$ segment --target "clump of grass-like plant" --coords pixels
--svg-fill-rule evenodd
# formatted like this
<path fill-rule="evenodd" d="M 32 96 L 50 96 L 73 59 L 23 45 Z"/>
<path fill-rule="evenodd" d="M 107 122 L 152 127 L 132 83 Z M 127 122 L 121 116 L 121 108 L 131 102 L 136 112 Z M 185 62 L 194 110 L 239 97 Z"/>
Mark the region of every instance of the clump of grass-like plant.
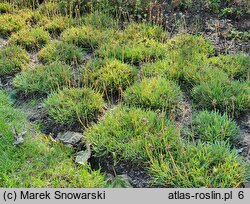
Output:
<path fill-rule="evenodd" d="M 168 59 L 163 59 L 165 60 L 160 60 L 153 63 L 147 63 L 142 66 L 140 72 L 140 76 L 141 78 L 146 77 L 163 77 L 169 79 L 175 80 L 178 79 L 180 74 L 176 68 L 174 67 L 172 62 Z"/>
<path fill-rule="evenodd" d="M 144 62 L 152 62 L 166 58 L 167 54 L 166 48 L 165 44 L 159 42 L 151 39 L 141 39 L 137 41 L 130 41 L 125 43 L 124 44 L 122 40 L 117 40 L 102 44 L 98 50 L 96 52 L 97 55 L 103 58 L 115 58 L 127 63 L 135 64 L 137 65 Z"/>
<path fill-rule="evenodd" d="M 102 95 L 88 88 L 68 88 L 60 91 L 49 96 L 49 97 L 45 102 L 46 108 L 49 115 L 55 122 L 61 125 L 65 125 L 71 127 L 76 124 L 79 124 L 85 126 L 89 125 L 91 122 L 96 121 L 98 117 L 102 112 L 105 104 L 102 98 Z"/>
<path fill-rule="evenodd" d="M 50 63 L 56 61 L 60 61 L 70 65 L 77 64 L 81 63 L 83 60 L 82 54 L 82 50 L 76 46 L 75 45 L 57 41 L 56 41 L 46 45 L 44 48 L 42 48 L 38 54 L 38 55 L 42 62 L 46 63 Z"/>
<path fill-rule="evenodd" d="M 192 97 L 195 107 L 199 109 L 216 110 L 220 111 L 222 113 L 227 113 L 231 116 L 237 116 L 243 112 L 249 109 L 250 104 L 249 101 L 249 84 L 245 82 L 233 81 L 227 82 L 229 81 L 225 81 L 218 79 L 214 79 L 212 80 L 204 81 L 199 85 L 194 87 L 192 91 Z"/>
<path fill-rule="evenodd" d="M 209 40 L 205 40 L 202 36 L 188 35 L 178 35 L 168 41 L 167 44 L 168 58 L 171 63 L 171 65 L 178 73 L 179 80 L 186 83 L 189 86 L 193 86 L 198 82 L 194 80 L 200 72 L 208 67 L 207 62 L 207 58 L 214 53 L 214 48 Z"/>
<path fill-rule="evenodd" d="M 98 11 L 93 11 L 95 12 L 90 13 L 85 16 L 84 15 L 83 21 L 84 25 L 91 26 L 99 30 L 114 29 L 118 29 L 118 22 L 114 18 L 110 16 L 106 13 Z"/>
<path fill-rule="evenodd" d="M 13 33 L 20 31 L 21 29 L 23 30 L 36 26 L 36 25 L 42 18 L 42 16 L 37 12 L 30 9 L 23 9 L 19 10 L 14 11 L 16 12 L 9 13 L 5 13 L 1 15 L 0 16 L 0 36 L 6 38 L 10 36 Z"/>
<path fill-rule="evenodd" d="M 5 38 L 9 36 L 14 32 L 16 32 L 25 27 L 26 27 L 26 24 L 24 19 L 20 16 L 13 14 L 7 14 L 0 15 L 0 36 Z"/>
<path fill-rule="evenodd" d="M 201 36 L 191 35 L 178 35 L 173 38 L 167 42 L 167 45 L 170 56 L 174 59 L 179 60 L 183 59 L 183 63 L 194 60 L 198 57 L 202 57 L 206 56 L 207 57 L 211 55 L 214 51 L 214 47 L 212 45 L 210 41 L 206 40 Z M 182 62 L 178 61 L 176 61 L 180 63 Z"/>
<path fill-rule="evenodd" d="M 183 145 L 183 147 L 179 149 L 179 154 L 174 155 L 171 151 L 157 157 L 151 157 L 151 161 L 152 163 L 149 169 L 152 177 L 152 183 L 164 187 L 195 188 L 205 187 L 210 188 L 235 188 L 243 186 L 248 174 L 246 165 L 240 157 L 235 149 L 231 150 L 229 146 L 223 143 L 209 144 L 199 143 L 197 144 L 192 143 Z"/>
<path fill-rule="evenodd" d="M 61 37 L 61 38 L 64 42 L 71 43 L 83 48 L 89 49 L 93 49 L 97 47 L 102 43 L 105 42 L 108 36 L 103 32 L 100 31 L 93 27 L 89 26 L 83 26 L 81 27 L 75 27 L 69 28 L 62 32 Z"/>
<path fill-rule="evenodd" d="M 98 60 L 87 66 L 83 71 L 83 79 L 85 83 L 89 80 L 90 82 L 93 86 L 107 95 L 120 94 L 130 85 L 133 84 L 134 81 L 137 73 L 137 69 L 133 66 L 124 63 L 118 60 L 114 59 L 110 59 L 102 61 Z"/>
<path fill-rule="evenodd" d="M 5 47 L 1 49 L 0 50 L 0 76 L 9 75 L 15 74 L 23 69 L 27 66 L 29 62 L 29 58 L 28 54 L 25 50 L 20 47 L 16 46 L 11 46 L 9 47 Z"/>
<path fill-rule="evenodd" d="M 141 107 L 143 108 L 157 110 L 157 109 L 162 110 L 163 110 L 169 113 L 172 111 L 176 110 L 178 103 L 181 101 L 182 97 L 182 93 L 179 86 L 175 83 L 172 81 L 167 80 L 163 78 L 159 78 L 155 77 L 156 78 L 146 78 L 130 87 L 126 89 L 126 90 L 124 94 L 124 99 L 125 103 L 131 106 Z"/>
<path fill-rule="evenodd" d="M 21 73 L 16 76 L 13 81 L 13 84 L 16 90 L 23 92 L 26 94 L 48 94 L 59 89 L 62 89 L 62 87 L 72 86 L 72 72 L 70 67 L 65 65 L 58 62 L 56 62 L 48 65 L 39 65 L 35 67 L 32 69 L 27 69 Z"/>
<path fill-rule="evenodd" d="M 32 29 L 23 29 L 16 33 L 11 35 L 10 40 L 10 44 L 14 45 L 18 45 L 23 47 L 24 48 L 28 51 L 32 51 L 41 49 L 44 46 L 49 42 L 50 38 L 50 36 L 48 32 L 43 30 L 42 28 L 36 28 Z"/>
<path fill-rule="evenodd" d="M 167 33 L 160 27 L 147 24 L 143 23 L 138 24 L 136 23 L 132 23 L 127 26 L 124 31 L 116 32 L 113 39 L 107 43 L 103 43 L 97 51 L 96 54 L 104 58 L 116 58 L 122 61 L 131 63 L 136 64 L 143 62 L 150 62 L 165 58 L 167 54 L 165 42 L 167 38 Z"/>
<path fill-rule="evenodd" d="M 161 26 L 149 24 L 147 23 L 131 23 L 126 26 L 124 31 L 121 37 L 122 40 L 136 40 L 134 41 L 141 39 L 151 39 L 160 42 L 164 42 L 167 40 L 168 36 L 168 34 Z"/>
<path fill-rule="evenodd" d="M 200 111 L 202 112 L 195 113 L 192 118 L 192 124 L 193 132 L 195 136 L 196 137 L 204 142 L 209 142 L 214 143 L 218 141 L 224 141 L 228 142 L 232 144 L 238 140 L 239 138 L 239 128 L 236 122 L 231 119 L 225 114 L 221 115 L 220 113 L 216 112 Z"/>
<path fill-rule="evenodd" d="M 46 31 L 48 31 L 52 37 L 55 37 L 60 36 L 60 35 L 65 29 L 69 27 L 70 23 L 70 19 L 66 17 L 62 16 L 56 16 L 49 18 L 50 17 L 45 17 L 37 24 L 40 26 Z"/>
<path fill-rule="evenodd" d="M 57 15 L 61 15 L 60 8 L 59 2 L 53 1 L 54 2 L 50 1 L 45 1 L 47 2 L 44 2 L 38 6 L 37 11 L 43 15 L 45 16 L 52 17 Z"/>
<path fill-rule="evenodd" d="M 144 111 L 138 108 L 130 108 L 117 106 L 114 110 L 110 111 L 95 125 L 86 129 L 85 135 L 85 139 L 87 143 L 92 145 L 94 155 L 98 157 L 112 155 L 115 160 L 124 161 L 131 161 L 135 163 L 142 163 L 146 164 L 149 160 L 148 151 L 152 152 L 152 154 L 159 156 L 160 152 L 165 152 L 165 146 L 170 144 L 170 148 L 174 153 L 180 141 L 179 134 L 172 122 L 166 119 L 163 115 L 159 115 L 152 111 Z"/>
<path fill-rule="evenodd" d="M 243 80 L 249 80 L 250 68 L 250 58 L 249 56 L 239 55 L 218 55 L 220 56 L 210 58 L 209 61 L 210 65 L 213 67 L 215 67 L 224 71 L 228 74 L 230 79 Z"/>
<path fill-rule="evenodd" d="M 9 13 L 12 11 L 12 7 L 11 4 L 10 4 L 6 2 L 0 2 L 0 14 Z"/>

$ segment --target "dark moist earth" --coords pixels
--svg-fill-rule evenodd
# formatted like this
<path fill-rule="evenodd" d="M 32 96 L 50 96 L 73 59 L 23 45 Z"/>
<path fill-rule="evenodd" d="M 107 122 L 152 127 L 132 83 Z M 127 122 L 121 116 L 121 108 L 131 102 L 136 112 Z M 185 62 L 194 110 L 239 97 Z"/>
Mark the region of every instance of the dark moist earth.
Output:
<path fill-rule="evenodd" d="M 192 15 L 187 13 L 177 12 L 168 16 L 168 20 L 165 26 L 172 36 L 178 33 L 186 32 L 194 34 L 203 34 L 204 37 L 212 41 L 216 49 L 216 53 L 226 53 L 224 54 L 241 52 L 248 53 L 250 49 L 249 39 L 230 39 L 228 36 L 232 30 L 245 31 L 249 30 L 250 26 L 250 19 L 241 19 L 241 21 L 236 21 L 228 19 L 221 19 L 213 15 L 205 13 L 197 13 L 197 15 Z M 66 127 L 56 125 L 49 118 L 45 111 L 43 104 L 44 96 L 37 97 L 34 105 L 31 98 L 27 98 L 15 92 L 12 86 L 12 82 L 13 76 L 9 76 L 4 78 L 0 77 L 0 88 L 9 91 L 16 106 L 26 112 L 29 121 L 34 124 L 41 124 L 40 128 L 42 132 L 55 138 L 59 132 L 69 131 Z M 105 158 L 97 158 L 91 157 L 89 161 L 94 169 L 102 168 L 102 171 L 108 175 L 108 177 L 114 177 L 117 175 L 125 175 L 132 186 L 137 188 L 146 187 L 150 187 L 150 177 L 143 166 L 134 165 L 129 162 L 119 162 L 115 164 L 111 157 Z M 241 139 L 239 143 L 234 145 L 238 151 L 244 158 L 246 162 L 250 162 L 250 114 L 248 113 L 236 119 L 240 127 Z M 182 125 L 184 131 L 181 133 L 185 137 L 185 130 L 190 126 L 190 122 L 192 115 L 192 108 L 190 100 L 186 95 L 181 103 L 178 111 L 177 109 L 176 123 L 177 127 Z M 38 64 L 37 54 L 32 52 L 30 66 L 33 67 Z M 182 26 L 177 26 L 173 15 L 181 17 L 179 19 L 185 19 L 186 23 Z M 4 46 L 8 44 L 8 40 L 0 38 L 0 49 Z M 79 152 L 85 146 L 81 143 L 73 147 Z M 74 132 L 83 132 L 83 130 L 79 127 L 74 127 Z M 86 62 L 93 55 L 89 54 L 83 56 Z M 250 181 L 244 186 L 246 187 L 250 187 Z"/>

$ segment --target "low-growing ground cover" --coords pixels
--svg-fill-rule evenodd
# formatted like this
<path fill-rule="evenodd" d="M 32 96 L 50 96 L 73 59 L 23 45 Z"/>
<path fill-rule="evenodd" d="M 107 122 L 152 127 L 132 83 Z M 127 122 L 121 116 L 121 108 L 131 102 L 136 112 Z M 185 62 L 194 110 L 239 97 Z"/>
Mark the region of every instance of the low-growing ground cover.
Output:
<path fill-rule="evenodd" d="M 60 91 L 49 96 L 45 102 L 46 108 L 50 117 L 57 123 L 69 126 L 73 126 L 73 124 L 78 123 L 84 126 L 86 126 L 97 119 L 99 115 L 103 112 L 104 102 L 101 95 L 88 88 L 78 89 L 80 88 L 73 88 L 69 89 L 64 89 Z"/>
<path fill-rule="evenodd" d="M 249 83 L 236 81 L 230 82 L 225 82 L 219 79 L 214 80 L 203 81 L 200 85 L 194 87 L 192 91 L 192 96 L 194 104 L 198 109 L 218 110 L 223 113 L 227 113 L 233 117 L 237 116 L 243 112 L 248 110 L 250 105 L 249 100 L 250 89 L 249 88 Z"/>
<path fill-rule="evenodd" d="M 47 137 L 34 131 L 27 131 L 33 129 L 29 125 L 25 118 L 25 114 L 19 110 L 12 107 L 12 105 L 8 98 L 6 93 L 0 90 L 0 130 L 1 128 L 0 137 L 0 160 L 1 164 L 0 169 L 0 187 L 23 187 L 28 187 L 75 187 L 102 187 L 106 183 L 104 176 L 100 174 L 100 171 L 93 171 L 87 163 L 85 166 L 77 166 L 73 162 L 71 157 L 73 156 L 73 149 L 68 147 L 63 146 L 59 143 L 52 144 Z M 27 132 L 24 137 L 24 142 L 20 144 L 16 145 L 13 144 L 15 136 L 14 127 L 18 133 L 22 132 L 24 127 Z"/>
<path fill-rule="evenodd" d="M 75 45 L 57 41 L 56 41 L 46 45 L 44 48 L 42 48 L 38 54 L 38 56 L 41 60 L 42 62 L 47 63 L 51 63 L 55 61 L 60 61 L 65 63 L 69 65 L 74 65 L 79 64 L 83 61 L 82 50 L 76 46 Z"/>
<path fill-rule="evenodd" d="M 34 29 L 23 29 L 11 35 L 10 40 L 10 44 L 14 45 L 18 45 L 23 47 L 24 48 L 28 51 L 32 51 L 41 49 L 44 46 L 49 42 L 50 38 L 49 33 L 41 28 L 36 28 Z"/>
<path fill-rule="evenodd" d="M 52 37 L 57 37 L 67 28 L 71 25 L 70 20 L 70 19 L 63 16 L 56 16 L 52 17 L 45 17 L 40 20 L 37 24 L 38 28 L 39 26 L 43 27 L 43 29 L 49 32 Z"/>
<path fill-rule="evenodd" d="M 18 31 L 23 28 L 26 27 L 25 19 L 24 19 L 20 16 L 12 14 L 8 14 L 8 13 L 0 16 L 0 36 L 3 37 L 7 37 L 12 33 Z"/>
<path fill-rule="evenodd" d="M 97 50 L 97 55 L 104 58 L 115 58 L 121 60 L 121 61 L 133 64 L 138 64 L 144 62 L 153 62 L 157 60 L 162 59 L 167 56 L 166 47 L 164 44 L 154 40 L 148 39 L 144 39 L 141 41 L 130 41 L 126 43 L 124 43 L 121 41 L 115 41 L 104 44 Z"/>
<path fill-rule="evenodd" d="M 146 77 L 163 77 L 167 79 L 176 80 L 178 80 L 180 76 L 180 74 L 169 58 L 166 59 L 157 61 L 154 63 L 147 63 L 142 66 L 140 72 L 140 76 L 141 78 Z"/>
<path fill-rule="evenodd" d="M 179 86 L 173 82 L 171 81 L 166 80 L 163 78 L 151 78 L 149 79 L 145 78 L 140 82 L 127 88 L 124 94 L 124 99 L 125 103 L 131 106 L 135 106 L 144 108 L 146 109 L 161 110 L 165 111 L 169 113 L 172 111 L 175 111 L 178 105 L 182 98 L 182 93 Z"/>
<path fill-rule="evenodd" d="M 201 187 L 211 187 L 216 186 L 220 188 L 235 187 L 233 188 L 240 187 L 245 181 L 245 177 L 248 173 L 246 168 L 243 163 L 242 159 L 237 156 L 237 150 L 232 150 L 226 145 L 222 143 L 212 144 L 207 144 L 199 143 L 197 144 L 185 144 L 182 149 L 180 149 L 181 154 L 172 155 L 171 151 L 164 155 L 152 160 L 152 165 L 150 166 L 150 170 L 153 176 L 153 183 L 166 187 L 192 188 Z"/>
<path fill-rule="evenodd" d="M 6 3 L 2 2 L 4 3 L 0 3 L 0 14 L 8 13 L 12 11 L 12 8 L 10 4 Z"/>
<path fill-rule="evenodd" d="M 96 52 L 97 55 L 103 58 L 115 58 L 127 63 L 136 64 L 143 62 L 149 62 L 164 58 L 167 55 L 166 50 L 166 46 L 163 42 L 167 39 L 168 34 L 164 30 L 158 26 L 151 26 L 148 24 L 138 24 L 134 23 L 134 24 L 129 25 L 125 28 L 123 32 L 115 33 L 113 39 L 107 42 L 102 44 Z"/>
<path fill-rule="evenodd" d="M 83 83 L 87 84 L 89 83 L 95 88 L 99 90 L 104 93 L 108 98 L 109 95 L 113 96 L 117 94 L 117 92 L 120 96 L 121 94 L 126 88 L 134 83 L 136 77 L 137 71 L 136 67 L 133 66 L 122 62 L 116 59 L 110 59 L 106 60 L 102 60 L 92 61 L 82 70 L 82 75 Z"/>
<path fill-rule="evenodd" d="M 218 55 L 220 56 L 210 58 L 209 61 L 210 62 L 212 67 L 217 67 L 227 73 L 231 79 L 242 80 L 248 80 L 249 82 L 250 66 L 250 60 L 249 56 L 239 55 Z"/>
<path fill-rule="evenodd" d="M 197 113 L 196 112 L 193 116 L 192 121 L 193 132 L 195 136 L 196 136 L 204 142 L 209 142 L 224 141 L 229 142 L 233 144 L 239 140 L 240 131 L 238 126 L 235 121 L 231 120 L 226 114 L 221 115 L 221 114 L 217 112 L 202 111 Z"/>
<path fill-rule="evenodd" d="M 28 69 L 24 71 L 17 75 L 16 76 L 13 81 L 13 84 L 16 90 L 22 92 L 26 94 L 48 94 L 54 91 L 56 91 L 62 89 L 63 87 L 67 87 L 72 85 L 72 72 L 70 67 L 61 63 L 58 62 L 54 62 L 54 63 L 46 65 L 37 65 L 36 67 Z"/>
<path fill-rule="evenodd" d="M 93 49 L 99 46 L 99 44 L 100 44 L 106 41 L 108 36 L 105 36 L 105 33 L 100 31 L 93 27 L 89 26 L 84 26 L 80 27 L 74 27 L 67 29 L 61 34 L 61 38 L 64 42 L 71 43 L 83 48 L 88 49 Z"/>
<path fill-rule="evenodd" d="M 28 66 L 29 61 L 29 57 L 25 50 L 20 47 L 16 46 L 9 46 L 11 47 L 6 47 L 0 50 L 0 76 L 15 74 L 15 73 L 19 72 L 27 66 Z"/>
<path fill-rule="evenodd" d="M 180 139 L 179 133 L 172 122 L 164 117 L 164 114 L 158 114 L 152 111 L 145 111 L 139 108 L 116 107 L 115 109 L 107 113 L 99 122 L 99 123 L 87 129 L 85 135 L 85 139 L 87 143 L 91 144 L 95 155 L 98 156 L 107 156 L 110 154 L 114 156 L 116 160 L 125 160 L 132 161 L 136 163 L 147 163 L 149 160 L 148 150 L 155 155 L 165 152 L 165 147 L 168 143 L 173 151 L 177 154 L 175 146 L 177 146 Z"/>
<path fill-rule="evenodd" d="M 245 139 L 249 131 L 249 105 L 250 88 L 249 83 L 249 55 L 243 52 L 232 53 L 231 47 L 238 49 L 231 38 L 228 49 L 220 50 L 217 39 L 224 35 L 223 47 L 229 42 L 224 33 L 231 31 L 210 28 L 211 35 L 197 31 L 186 32 L 182 29 L 177 33 L 175 27 L 191 27 L 184 19 L 180 21 L 179 12 L 192 10 L 195 1 L 175 1 L 176 5 L 171 4 L 169 8 L 178 11 L 175 17 L 162 14 L 163 8 L 153 11 L 146 1 L 142 8 L 135 9 L 134 1 L 119 2 L 115 0 L 104 4 L 103 0 L 87 2 L 67 1 L 55 0 L 31 4 L 24 0 L 22 5 L 15 2 L 0 4 L 0 88 L 6 91 L 0 90 L 0 163 L 0 187 L 128 187 L 132 186 L 161 187 L 244 187 L 249 175 L 249 165 L 246 153 Z M 206 1 L 209 9 L 214 13 L 221 11 L 223 16 L 235 15 L 234 5 L 217 1 Z M 74 145 L 59 138 L 66 135 L 74 135 Z M 136 6 L 142 6 L 142 1 L 136 1 Z M 15 104 L 13 105 L 8 98 L 8 93 Z M 169 22 L 173 22 L 174 27 L 169 26 Z M 196 6 L 203 5 L 199 1 Z M 214 35 L 216 29 L 221 30 Z M 64 142 L 68 147 L 57 141 Z M 17 108 L 22 108 L 25 114 Z"/>

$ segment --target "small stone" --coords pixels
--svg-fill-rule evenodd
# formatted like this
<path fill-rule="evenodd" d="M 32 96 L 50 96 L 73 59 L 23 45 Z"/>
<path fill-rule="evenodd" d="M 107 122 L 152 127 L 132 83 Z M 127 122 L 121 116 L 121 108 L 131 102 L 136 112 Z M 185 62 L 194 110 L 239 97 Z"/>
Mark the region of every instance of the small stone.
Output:
<path fill-rule="evenodd" d="M 56 140 L 57 140 L 65 144 L 69 144 L 74 145 L 81 141 L 82 137 L 83 139 L 83 134 L 81 133 L 68 131 L 68 132 L 63 133 L 59 133 L 57 136 Z"/>
<path fill-rule="evenodd" d="M 24 140 L 21 136 L 19 137 L 15 137 L 14 140 L 13 144 L 16 145 L 22 144 L 24 141 Z"/>
<path fill-rule="evenodd" d="M 131 184 L 132 182 L 130 177 L 126 174 L 121 174 L 123 175 L 117 175 L 114 179 L 112 183 L 112 187 L 115 188 L 133 188 L 133 186 Z"/>
<path fill-rule="evenodd" d="M 250 188 L 250 181 L 249 181 L 245 183 L 245 188 Z"/>
<path fill-rule="evenodd" d="M 75 162 L 79 164 L 83 164 L 87 162 L 91 155 L 91 152 L 88 150 L 84 150 L 86 151 L 81 151 L 77 153 L 77 158 L 76 156 Z"/>
<path fill-rule="evenodd" d="M 27 131 L 25 130 L 24 129 L 21 133 L 21 137 L 22 136 L 26 135 Z"/>

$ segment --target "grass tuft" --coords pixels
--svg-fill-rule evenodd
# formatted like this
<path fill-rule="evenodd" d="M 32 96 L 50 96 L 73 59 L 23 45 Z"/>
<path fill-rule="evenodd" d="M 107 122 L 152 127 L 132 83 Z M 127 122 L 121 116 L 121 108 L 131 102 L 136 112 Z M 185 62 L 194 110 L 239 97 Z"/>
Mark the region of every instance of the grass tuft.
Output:
<path fill-rule="evenodd" d="M 122 161 L 130 161 L 136 163 L 142 163 L 146 164 L 149 160 L 148 151 L 152 152 L 152 154 L 157 155 L 161 152 L 165 152 L 165 145 L 171 145 L 171 150 L 174 152 L 179 140 L 179 134 L 172 123 L 163 117 L 159 117 L 159 115 L 152 111 L 146 111 L 136 108 L 116 107 L 114 110 L 110 111 L 95 125 L 86 129 L 85 136 L 86 143 L 92 144 L 93 151 L 95 156 L 98 157 L 112 155 L 115 160 Z"/>
<path fill-rule="evenodd" d="M 71 86 L 72 84 L 72 72 L 70 67 L 62 64 L 58 62 L 57 62 L 47 65 L 39 65 L 35 67 L 32 69 L 28 69 L 19 74 L 14 78 L 13 83 L 14 86 L 17 91 L 25 92 L 23 93 L 27 94 L 48 94 L 54 91 L 55 91 L 59 90 L 64 87 Z"/>
<path fill-rule="evenodd" d="M 124 94 L 124 99 L 125 103 L 131 106 L 141 107 L 143 108 L 155 110 L 161 110 L 165 111 L 169 113 L 176 110 L 178 103 L 181 101 L 182 97 L 182 93 L 179 86 L 173 82 L 167 80 L 163 78 L 155 78 L 157 77 L 148 79 L 146 78 L 132 86 L 126 89 L 125 93 Z"/>
<path fill-rule="evenodd" d="M 35 51 L 40 49 L 48 43 L 50 39 L 49 33 L 41 28 L 36 28 L 32 29 L 24 29 L 10 36 L 10 44 L 14 45 L 18 45 L 23 47 L 24 48 L 28 51 Z"/>
<path fill-rule="evenodd" d="M 239 55 L 218 55 L 220 56 L 210 58 L 209 61 L 212 67 L 215 67 L 224 71 L 228 74 L 230 79 L 235 80 L 240 80 L 244 81 L 245 80 L 249 80 L 250 68 L 250 58 L 249 56 Z"/>
<path fill-rule="evenodd" d="M 49 96 L 49 97 L 45 102 L 46 107 L 49 115 L 56 123 L 65 125 L 71 127 L 76 124 L 86 126 L 90 124 L 91 122 L 96 121 L 98 117 L 102 112 L 105 104 L 102 97 L 99 93 L 95 93 L 92 89 L 86 88 L 72 88 L 68 89 L 64 89 L 60 91 Z"/>
<path fill-rule="evenodd" d="M 174 67 L 172 62 L 168 59 L 163 59 L 165 60 L 161 60 L 154 62 L 156 63 L 147 63 L 142 66 L 139 74 L 141 78 L 148 77 L 161 77 L 173 80 L 175 80 L 179 79 L 180 75 L 180 74 L 176 68 L 177 67 Z"/>
<path fill-rule="evenodd" d="M 114 29 L 118 29 L 118 22 L 116 21 L 110 16 L 104 13 L 98 12 L 100 11 L 95 11 L 95 12 L 88 14 L 85 17 L 84 15 L 83 21 L 84 25 L 93 27 L 99 30 Z"/>
<path fill-rule="evenodd" d="M 29 57 L 27 52 L 21 48 L 17 46 L 8 46 L 10 47 L 5 47 L 1 49 L 0 50 L 0 76 L 11 75 L 15 74 L 22 70 L 27 66 L 28 66 L 29 61 Z"/>
<path fill-rule="evenodd" d="M 74 27 L 66 29 L 61 35 L 61 39 L 65 42 L 74 44 L 82 48 L 89 49 L 93 49 L 97 48 L 100 44 L 106 41 L 107 37 L 107 35 L 93 27 L 89 26 L 84 26 L 82 27 Z"/>
<path fill-rule="evenodd" d="M 216 112 L 201 111 L 193 115 L 192 122 L 193 131 L 196 137 L 204 142 L 210 142 L 215 143 L 218 141 L 223 141 L 230 142 L 230 144 L 233 144 L 239 140 L 239 128 L 236 122 L 232 120 L 225 114 L 221 115 L 220 113 Z"/>
<path fill-rule="evenodd" d="M 236 81 L 228 82 L 222 81 L 216 79 L 216 80 L 203 81 L 200 85 L 194 87 L 192 91 L 192 97 L 195 107 L 199 109 L 216 110 L 220 111 L 222 113 L 226 113 L 231 116 L 239 116 L 243 112 L 249 109 L 250 105 L 249 100 L 249 93 L 250 95 L 249 87 L 249 83 L 247 83 Z"/>
<path fill-rule="evenodd" d="M 12 7 L 11 4 L 10 4 L 6 2 L 0 2 L 0 14 L 9 13 L 12 11 Z"/>
<path fill-rule="evenodd" d="M 187 144 L 183 147 L 182 152 L 173 157 L 170 151 L 165 155 L 159 156 L 158 158 L 152 159 L 152 164 L 149 170 L 153 178 L 153 184 L 159 185 L 163 187 L 192 188 L 199 188 L 203 187 L 210 188 L 238 188 L 243 186 L 246 180 L 247 172 L 246 166 L 238 154 L 236 150 L 230 150 L 229 146 L 222 143 L 208 144 L 199 143 L 197 144 Z"/>
<path fill-rule="evenodd" d="M 47 63 L 51 63 L 55 61 L 60 61 L 65 63 L 69 65 L 76 65 L 83 62 L 82 50 L 76 46 L 75 45 L 57 41 L 56 41 L 46 45 L 44 48 L 42 48 L 38 54 L 39 57 L 42 62 Z"/>
<path fill-rule="evenodd" d="M 130 85 L 134 82 L 137 72 L 136 68 L 132 66 L 115 59 L 107 59 L 109 60 L 104 61 L 106 60 L 101 61 L 99 60 L 90 62 L 87 66 L 83 71 L 83 79 L 84 83 L 90 82 L 93 86 L 107 95 L 120 94 Z"/>
<path fill-rule="evenodd" d="M 7 14 L 0 15 L 0 36 L 6 38 L 9 36 L 14 32 L 16 32 L 23 28 L 27 27 L 26 26 L 25 20 L 20 16 L 13 14 Z"/>

